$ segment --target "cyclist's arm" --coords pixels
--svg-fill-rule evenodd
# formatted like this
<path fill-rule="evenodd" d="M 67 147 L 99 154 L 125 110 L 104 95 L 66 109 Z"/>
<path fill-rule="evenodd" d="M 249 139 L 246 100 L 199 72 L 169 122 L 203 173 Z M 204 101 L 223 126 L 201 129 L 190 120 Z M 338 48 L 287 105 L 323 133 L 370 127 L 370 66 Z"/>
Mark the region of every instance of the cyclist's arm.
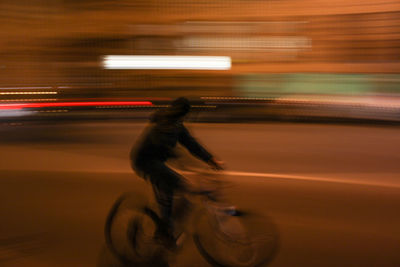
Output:
<path fill-rule="evenodd" d="M 198 143 L 196 139 L 192 136 L 186 128 L 182 125 L 182 127 L 179 134 L 178 140 L 182 145 L 186 147 L 191 154 L 202 160 L 207 163 L 211 162 L 210 161 L 213 157 L 203 146 Z"/>

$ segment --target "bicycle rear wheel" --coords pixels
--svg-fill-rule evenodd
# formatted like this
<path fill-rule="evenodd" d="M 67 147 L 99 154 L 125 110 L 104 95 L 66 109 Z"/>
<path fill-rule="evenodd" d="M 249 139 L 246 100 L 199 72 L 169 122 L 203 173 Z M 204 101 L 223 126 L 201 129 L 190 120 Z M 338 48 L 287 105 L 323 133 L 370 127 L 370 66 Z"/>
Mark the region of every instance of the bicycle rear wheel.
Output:
<path fill-rule="evenodd" d="M 137 264 L 149 262 L 155 259 L 163 260 L 163 249 L 160 245 L 154 238 L 154 233 L 157 228 L 157 224 L 148 212 L 144 212 L 145 207 L 143 206 L 135 208 L 134 209 L 125 207 L 124 204 L 130 195 L 122 195 L 113 205 L 107 217 L 104 231 L 107 248 L 121 262 L 127 265 Z"/>
<path fill-rule="evenodd" d="M 206 260 L 214 266 L 235 267 L 254 267 L 266 265 L 273 259 L 277 252 L 279 240 L 278 232 L 275 226 L 270 220 L 253 217 L 246 217 L 226 215 L 220 216 L 215 216 L 215 214 L 205 213 L 200 216 L 194 235 L 194 241 L 199 251 Z"/>

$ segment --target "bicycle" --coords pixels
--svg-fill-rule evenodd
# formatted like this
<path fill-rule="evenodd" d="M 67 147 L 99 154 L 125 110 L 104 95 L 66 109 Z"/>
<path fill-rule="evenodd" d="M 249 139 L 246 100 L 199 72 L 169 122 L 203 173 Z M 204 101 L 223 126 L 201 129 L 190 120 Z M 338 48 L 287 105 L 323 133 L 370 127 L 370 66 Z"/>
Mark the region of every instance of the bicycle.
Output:
<path fill-rule="evenodd" d="M 189 171 L 185 169 L 185 176 L 199 174 L 202 178 L 202 184 L 203 188 L 194 193 L 189 194 L 190 200 L 185 196 L 178 200 L 174 206 L 175 228 L 184 235 L 191 235 L 198 250 L 205 260 L 213 266 L 236 267 L 253 267 L 267 265 L 277 254 L 279 242 L 279 237 L 277 229 L 270 219 L 265 218 L 261 221 L 259 217 L 249 214 L 225 203 L 221 202 L 221 190 L 228 184 L 220 179 L 209 179 L 215 176 L 215 172 L 193 169 Z M 134 207 L 127 205 L 130 197 L 137 197 L 125 192 L 120 196 L 113 205 L 107 217 L 104 231 L 107 248 L 124 266 L 168 266 L 169 256 L 172 252 L 155 237 L 155 233 L 162 227 L 161 221 L 153 204 L 141 204 Z M 254 234 L 251 230 L 263 228 L 263 232 Z M 181 212 L 190 205 L 191 213 Z M 184 241 L 177 239 L 178 246 L 183 247 Z M 258 221 L 258 225 L 254 225 L 254 221 Z"/>

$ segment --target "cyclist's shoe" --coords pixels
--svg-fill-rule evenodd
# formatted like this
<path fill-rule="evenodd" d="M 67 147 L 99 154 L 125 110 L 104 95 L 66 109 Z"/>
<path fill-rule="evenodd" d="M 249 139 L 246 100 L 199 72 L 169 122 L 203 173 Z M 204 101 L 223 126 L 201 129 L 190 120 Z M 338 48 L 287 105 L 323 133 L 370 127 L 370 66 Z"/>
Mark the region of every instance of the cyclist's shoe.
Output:
<path fill-rule="evenodd" d="M 157 230 L 154 235 L 154 239 L 159 243 L 165 247 L 167 249 L 173 251 L 177 250 L 178 246 L 176 241 L 177 241 L 172 234 L 168 231 Z"/>
<path fill-rule="evenodd" d="M 181 248 L 186 238 L 186 234 L 182 231 L 177 234 L 173 234 L 169 231 L 157 230 L 154 235 L 154 239 L 166 248 L 171 251 L 175 252 Z"/>
<path fill-rule="evenodd" d="M 182 232 L 178 234 L 175 239 L 176 245 L 178 249 L 182 247 L 183 244 L 186 239 L 186 234 L 183 232 Z"/>

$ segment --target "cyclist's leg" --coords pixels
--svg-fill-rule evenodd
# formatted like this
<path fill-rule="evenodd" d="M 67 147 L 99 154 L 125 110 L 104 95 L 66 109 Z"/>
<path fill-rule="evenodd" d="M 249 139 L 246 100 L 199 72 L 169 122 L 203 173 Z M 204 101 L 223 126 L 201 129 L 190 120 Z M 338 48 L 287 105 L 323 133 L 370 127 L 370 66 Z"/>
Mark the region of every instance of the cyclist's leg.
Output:
<path fill-rule="evenodd" d="M 168 167 L 162 162 L 152 162 L 152 170 L 150 174 L 150 179 L 157 202 L 159 206 L 160 214 L 161 219 L 169 230 L 172 231 L 173 227 L 173 220 L 172 215 L 174 196 L 175 192 L 181 187 L 181 178 L 179 174 L 178 174 Z"/>
<path fill-rule="evenodd" d="M 162 220 L 167 227 L 172 227 L 172 211 L 173 203 L 174 189 L 172 186 L 168 185 L 168 182 L 157 178 L 158 179 L 151 179 L 151 182 L 154 194 L 159 207 L 161 221 Z"/>

